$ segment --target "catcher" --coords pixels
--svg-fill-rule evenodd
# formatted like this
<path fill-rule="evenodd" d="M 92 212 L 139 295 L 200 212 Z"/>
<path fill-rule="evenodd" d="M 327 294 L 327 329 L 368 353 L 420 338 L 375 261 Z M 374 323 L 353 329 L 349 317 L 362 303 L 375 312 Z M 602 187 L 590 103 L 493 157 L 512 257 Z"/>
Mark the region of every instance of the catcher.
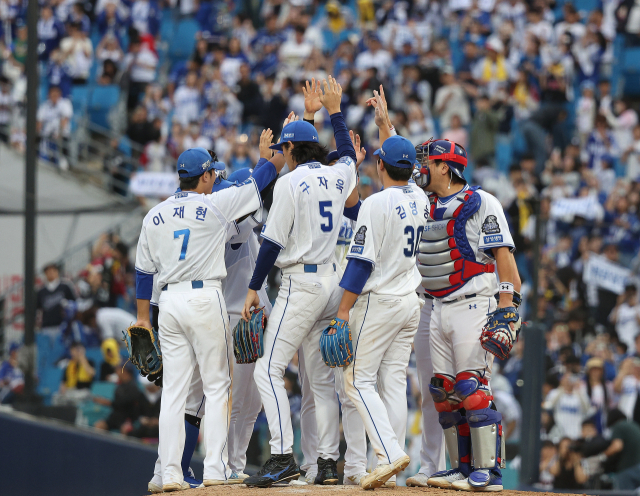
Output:
<path fill-rule="evenodd" d="M 513 254 L 514 245 L 502 207 L 495 197 L 479 189 L 468 185 L 463 173 L 467 164 L 466 151 L 459 145 L 447 140 L 428 140 L 416 148 L 419 171 L 414 177 L 417 186 L 429 193 L 431 221 L 424 231 L 417 251 L 423 289 L 434 299 L 430 328 L 430 343 L 434 374 L 429 388 L 444 432 L 452 469 L 433 474 L 426 483 L 435 487 L 472 491 L 502 491 L 501 470 L 504 466 L 504 440 L 502 436 L 501 415 L 496 409 L 489 385 L 494 355 L 505 359 L 517 338 L 520 324 L 517 308 L 519 300 L 520 281 Z"/>

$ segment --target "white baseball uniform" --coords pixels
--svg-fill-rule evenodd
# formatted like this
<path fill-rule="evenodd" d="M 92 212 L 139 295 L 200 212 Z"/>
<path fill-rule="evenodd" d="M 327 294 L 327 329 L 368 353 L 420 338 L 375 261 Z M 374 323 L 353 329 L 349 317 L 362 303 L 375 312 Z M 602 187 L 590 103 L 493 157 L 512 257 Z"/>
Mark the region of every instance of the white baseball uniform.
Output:
<path fill-rule="evenodd" d="M 417 331 L 423 302 L 415 292 L 421 280 L 416 264 L 417 245 L 429 217 L 428 201 L 424 194 L 414 191 L 411 186 L 388 188 L 366 199 L 360 209 L 356 228 L 347 257 L 351 260 L 362 260 L 373 264 L 372 271 L 350 314 L 350 324 L 353 346 L 353 362 L 344 369 L 345 390 L 348 396 L 355 405 L 365 425 L 369 439 L 380 463 L 391 463 L 404 456 L 407 416 L 406 377 L 413 339 Z"/>
<path fill-rule="evenodd" d="M 232 228 L 238 230 L 234 220 L 261 208 L 261 200 L 256 181 L 252 178 L 239 185 L 208 195 L 186 192 L 177 193 L 152 209 L 144 218 L 137 251 L 136 268 L 140 273 L 157 274 L 157 284 L 163 289 L 159 301 L 159 333 L 163 354 L 163 398 L 159 422 L 160 434 L 159 452 L 162 465 L 162 479 L 164 484 L 183 482 L 183 476 L 180 464 L 185 439 L 184 416 L 188 391 L 195 366 L 199 365 L 208 412 L 204 420 L 206 453 L 204 465 L 204 479 L 226 480 L 231 473 L 227 463 L 227 434 L 231 401 L 231 381 L 233 362 L 231 336 L 225 304 L 221 291 L 221 281 L 226 275 L 223 249 Z"/>
<path fill-rule="evenodd" d="M 223 282 L 223 293 L 230 321 L 230 328 L 234 329 L 240 319 L 247 287 L 254 269 L 260 243 L 252 229 L 262 222 L 262 212 L 261 210 L 239 224 L 240 233 L 232 237 L 225 246 L 225 260 L 227 275 Z M 251 437 L 256 419 L 262 407 L 262 401 L 253 377 L 255 364 L 234 364 L 232 391 L 233 400 L 232 404 L 228 438 L 229 465 L 234 472 L 243 472 L 246 465 L 246 453 Z M 258 293 L 261 302 L 264 306 L 266 315 L 270 315 L 272 308 L 264 287 Z"/>
<path fill-rule="evenodd" d="M 353 236 L 353 230 L 356 224 L 355 221 L 343 216 L 336 248 L 335 251 L 336 260 L 343 270 L 346 268 L 347 262 L 346 256 L 347 256 L 350 243 Z"/>
<path fill-rule="evenodd" d="M 282 269 L 282 283 L 264 337 L 265 354 L 256 363 L 254 376 L 260 392 L 271 432 L 271 454 L 292 454 L 293 437 L 289 403 L 283 380 L 285 368 L 302 344 L 306 369 L 315 401 L 318 436 L 318 455 L 324 459 L 337 460 L 339 455 L 339 415 L 334 386 L 330 379 L 332 375 L 322 360 L 318 346 L 320 334 L 335 315 L 342 296 L 334 253 L 337 242 L 345 201 L 356 183 L 356 163 L 351 157 L 343 157 L 331 167 L 315 162 L 298 165 L 295 170 L 279 179 L 274 188 L 274 201 L 261 236 L 282 248 L 275 263 Z"/>

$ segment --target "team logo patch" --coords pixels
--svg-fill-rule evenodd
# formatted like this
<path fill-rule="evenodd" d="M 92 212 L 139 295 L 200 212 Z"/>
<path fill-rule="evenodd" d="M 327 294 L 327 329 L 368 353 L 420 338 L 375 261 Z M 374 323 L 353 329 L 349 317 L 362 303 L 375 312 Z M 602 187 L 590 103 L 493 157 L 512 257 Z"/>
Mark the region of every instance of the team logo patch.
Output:
<path fill-rule="evenodd" d="M 490 215 L 485 218 L 481 229 L 483 233 L 488 234 L 496 234 L 501 232 L 499 224 L 498 224 L 496 216 Z"/>
<path fill-rule="evenodd" d="M 484 236 L 484 243 L 487 244 L 501 242 L 503 241 L 503 236 L 501 235 L 492 235 L 488 236 Z"/>
<path fill-rule="evenodd" d="M 353 239 L 354 243 L 358 245 L 364 245 L 365 243 L 366 234 L 367 228 L 366 226 L 361 226 L 357 232 Z"/>
<path fill-rule="evenodd" d="M 211 164 L 211 162 L 212 161 L 208 160 L 202 164 L 202 169 L 206 171 L 209 167 Z"/>
<path fill-rule="evenodd" d="M 351 253 L 360 254 L 364 253 L 363 252 L 363 246 L 352 246 L 350 250 Z"/>

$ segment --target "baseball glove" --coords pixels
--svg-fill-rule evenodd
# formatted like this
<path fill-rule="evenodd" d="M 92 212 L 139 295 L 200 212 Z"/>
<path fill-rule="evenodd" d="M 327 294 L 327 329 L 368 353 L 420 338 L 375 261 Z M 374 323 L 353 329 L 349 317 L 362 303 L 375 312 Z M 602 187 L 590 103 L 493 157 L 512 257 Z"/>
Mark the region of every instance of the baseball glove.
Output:
<path fill-rule="evenodd" d="M 264 312 L 264 307 L 254 309 L 248 322 L 243 319 L 240 320 L 233 330 L 233 335 L 234 355 L 238 364 L 253 363 L 263 356 L 264 352 L 263 343 L 263 335 L 267 322 L 267 318 Z"/>
<path fill-rule="evenodd" d="M 353 358 L 352 341 L 350 328 L 348 322 L 338 318 L 334 318 L 329 325 L 322 333 L 320 340 L 320 349 L 322 357 L 326 365 L 332 368 L 338 366 L 343 367 L 349 365 Z M 331 329 L 336 329 L 336 334 L 328 334 Z"/>
<path fill-rule="evenodd" d="M 481 344 L 484 349 L 490 353 L 503 360 L 507 358 L 515 342 L 517 341 L 520 328 L 520 320 L 518 312 L 515 307 L 507 307 L 505 308 L 499 308 L 490 314 L 487 323 L 483 328 L 480 339 Z M 514 330 L 511 329 L 510 323 L 514 323 Z"/>
<path fill-rule="evenodd" d="M 148 376 L 148 380 L 155 383 L 156 385 L 161 386 L 162 376 L 162 356 L 157 331 L 143 327 L 133 325 L 123 332 L 123 341 L 125 341 L 129 355 L 129 359 L 140 372 L 141 376 Z"/>

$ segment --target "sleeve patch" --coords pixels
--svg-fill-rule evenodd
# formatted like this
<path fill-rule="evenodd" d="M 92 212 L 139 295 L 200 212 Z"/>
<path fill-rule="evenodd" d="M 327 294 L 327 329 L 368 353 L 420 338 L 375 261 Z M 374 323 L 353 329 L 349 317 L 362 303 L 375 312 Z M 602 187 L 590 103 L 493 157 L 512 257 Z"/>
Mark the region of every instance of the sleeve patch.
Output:
<path fill-rule="evenodd" d="M 488 236 L 484 236 L 484 242 L 485 244 L 489 244 L 503 242 L 503 236 L 501 235 L 492 235 Z"/>
<path fill-rule="evenodd" d="M 363 252 L 364 247 L 362 246 L 352 246 L 350 250 L 351 253 L 360 254 L 364 253 Z"/>
<path fill-rule="evenodd" d="M 356 234 L 353 239 L 353 242 L 358 245 L 364 245 L 365 243 L 366 234 L 367 228 L 366 226 L 361 226 L 358 230 Z"/>
<path fill-rule="evenodd" d="M 481 229 L 483 233 L 488 234 L 496 234 L 501 232 L 496 216 L 492 215 L 488 215 L 485 219 L 482 225 Z"/>

